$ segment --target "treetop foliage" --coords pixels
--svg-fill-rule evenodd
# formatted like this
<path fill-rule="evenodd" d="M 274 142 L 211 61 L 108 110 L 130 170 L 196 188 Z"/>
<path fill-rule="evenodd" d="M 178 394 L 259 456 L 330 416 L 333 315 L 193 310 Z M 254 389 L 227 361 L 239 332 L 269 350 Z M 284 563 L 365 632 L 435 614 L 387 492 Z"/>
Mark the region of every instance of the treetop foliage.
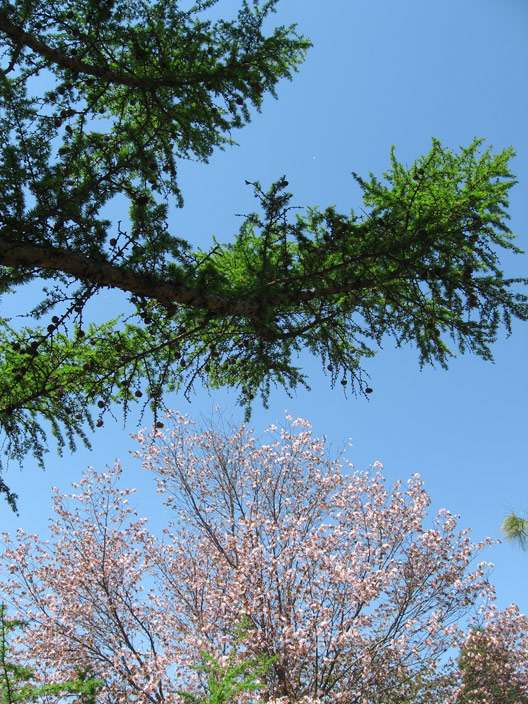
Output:
<path fill-rule="evenodd" d="M 528 317 L 527 299 L 516 280 L 503 274 L 498 254 L 502 247 L 519 253 L 507 224 L 508 193 L 515 181 L 510 169 L 511 147 L 494 154 L 478 140 L 455 153 L 433 140 L 431 151 L 408 167 L 391 154 L 391 166 L 383 178 L 354 176 L 362 188 L 365 210 L 339 214 L 335 207 L 310 207 L 299 214 L 285 176 L 268 188 L 251 182 L 259 209 L 247 215 L 233 241 L 202 250 L 171 232 L 168 205 L 184 205 L 177 172 L 179 159 L 207 160 L 215 150 L 233 142 L 232 132 L 244 125 L 282 78 L 291 79 L 311 44 L 291 26 L 266 29 L 279 0 L 242 2 L 236 19 L 211 21 L 206 13 L 218 0 L 204 0 L 185 10 L 176 1 L 92 0 L 0 2 L 0 31 L 3 39 L 0 78 L 0 293 L 4 295 L 27 284 L 42 287 L 39 302 L 27 314 L 32 324 L 25 327 L 4 317 L 0 322 L 0 423 L 5 439 L 5 457 L 19 460 L 31 451 L 41 463 L 50 430 L 61 448 L 88 439 L 84 428 L 100 426 L 111 404 L 121 404 L 125 417 L 132 402 L 150 404 L 156 419 L 166 393 L 180 388 L 188 395 L 197 383 L 216 388 L 226 385 L 239 389 L 239 400 L 248 410 L 257 394 L 266 402 L 273 384 L 289 389 L 308 382 L 296 361 L 304 349 L 318 357 L 331 382 L 355 393 L 370 393 L 363 365 L 387 337 L 417 346 L 421 363 L 446 365 L 455 350 L 473 352 L 488 360 L 500 326 Z M 98 323 L 91 320 L 86 307 L 104 289 L 118 289 L 126 295 L 129 305 L 120 318 Z M 128 205 L 127 222 L 108 219 L 109 206 L 118 201 Z M 12 504 L 16 498 L 1 484 Z"/>
<path fill-rule="evenodd" d="M 516 543 L 524 550 L 528 549 L 528 518 L 519 516 L 512 512 L 504 519 L 501 527 L 502 531 L 505 535 L 507 540 Z"/>

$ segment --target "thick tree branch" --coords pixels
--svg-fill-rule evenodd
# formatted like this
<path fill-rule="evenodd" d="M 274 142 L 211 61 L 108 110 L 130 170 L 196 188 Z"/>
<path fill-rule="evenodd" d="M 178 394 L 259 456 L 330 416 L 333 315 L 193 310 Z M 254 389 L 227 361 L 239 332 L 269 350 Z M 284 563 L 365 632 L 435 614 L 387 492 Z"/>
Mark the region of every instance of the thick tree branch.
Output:
<path fill-rule="evenodd" d="M 217 295 L 182 284 L 161 281 L 145 274 L 134 273 L 100 259 L 91 258 L 74 251 L 65 250 L 57 247 L 34 244 L 21 240 L 9 240 L 3 237 L 0 241 L 0 264 L 10 267 L 30 269 L 34 268 L 59 272 L 101 287 L 116 288 L 128 293 L 147 297 L 170 309 L 176 304 L 207 310 L 212 313 L 240 316 L 254 314 L 266 307 L 302 303 L 335 295 L 372 287 L 363 279 L 351 281 L 338 285 L 287 292 L 277 293 L 268 297 L 258 297 L 247 300 Z"/>
<path fill-rule="evenodd" d="M 162 282 L 144 274 L 136 274 L 103 260 L 93 259 L 73 251 L 65 250 L 56 247 L 32 244 L 23 241 L 0 239 L 0 261 L 4 266 L 43 269 L 49 271 L 57 271 L 102 287 L 115 288 L 140 296 L 146 296 L 169 308 L 176 303 L 221 312 L 234 305 L 229 299 L 196 290 L 184 285 Z M 233 313 L 250 313 L 257 309 L 255 305 L 247 310 L 242 301 L 237 304 L 242 306 L 242 310 L 232 310 Z"/>
<path fill-rule="evenodd" d="M 106 67 L 99 67 L 76 59 L 54 49 L 16 26 L 4 15 L 0 13 L 0 29 L 14 42 L 19 46 L 23 45 L 31 49 L 42 57 L 63 68 L 72 71 L 77 74 L 87 74 L 103 80 L 118 84 L 144 88 L 167 87 L 180 87 L 184 85 L 189 85 L 190 81 L 181 77 L 169 74 L 162 77 L 151 76 L 139 78 L 138 77 L 116 72 Z"/>

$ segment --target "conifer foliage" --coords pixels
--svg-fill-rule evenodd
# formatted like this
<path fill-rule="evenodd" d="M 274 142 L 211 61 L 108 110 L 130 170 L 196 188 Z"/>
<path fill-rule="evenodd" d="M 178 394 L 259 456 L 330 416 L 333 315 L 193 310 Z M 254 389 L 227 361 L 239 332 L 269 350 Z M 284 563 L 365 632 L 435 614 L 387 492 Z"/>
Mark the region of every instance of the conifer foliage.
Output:
<path fill-rule="evenodd" d="M 434 139 L 430 153 L 406 168 L 392 153 L 390 168 L 382 179 L 356 177 L 365 195 L 362 214 L 336 212 L 335 207 L 311 207 L 299 214 L 284 176 L 267 188 L 252 182 L 257 206 L 230 241 L 199 250 L 190 231 L 185 240 L 171 230 L 168 205 L 184 206 L 177 165 L 182 158 L 207 161 L 215 150 L 226 146 L 283 78 L 291 79 L 311 44 L 291 26 L 268 27 L 279 0 L 243 0 L 236 19 L 207 19 L 217 0 L 199 0 L 188 10 L 173 0 L 14 0 L 0 2 L 0 129 L 0 293 L 4 296 L 31 283 L 39 296 L 25 327 L 4 317 L 0 322 L 0 425 L 6 441 L 5 457 L 20 459 L 31 451 L 40 462 L 51 430 L 60 447 L 89 439 L 82 428 L 100 426 L 110 405 L 150 404 L 156 415 L 167 391 L 181 389 L 188 394 L 195 384 L 236 387 L 247 409 L 259 393 L 265 402 L 272 384 L 291 388 L 308 382 L 297 364 L 297 353 L 306 349 L 318 357 L 331 382 L 354 392 L 368 393 L 363 366 L 385 337 L 417 346 L 421 363 L 446 365 L 454 351 L 471 351 L 488 360 L 500 325 L 527 316 L 527 300 L 514 280 L 503 274 L 498 256 L 501 247 L 518 252 L 506 223 L 512 148 L 493 154 L 478 140 L 455 154 Z M 120 290 L 128 300 L 120 319 L 94 323 L 87 305 L 108 289 Z M 129 219 L 108 220 L 109 206 L 118 202 Z"/>

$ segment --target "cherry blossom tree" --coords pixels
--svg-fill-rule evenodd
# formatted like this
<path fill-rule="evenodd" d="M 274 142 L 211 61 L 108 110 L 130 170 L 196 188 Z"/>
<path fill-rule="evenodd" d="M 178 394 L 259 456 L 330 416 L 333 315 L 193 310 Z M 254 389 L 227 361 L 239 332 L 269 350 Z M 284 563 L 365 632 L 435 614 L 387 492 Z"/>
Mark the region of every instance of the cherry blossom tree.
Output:
<path fill-rule="evenodd" d="M 21 704 L 25 702 L 45 702 L 50 695 L 59 695 L 63 702 L 69 701 L 73 697 L 82 704 L 95 704 L 95 699 L 99 683 L 89 678 L 88 673 L 79 671 L 76 680 L 58 683 L 36 685 L 32 682 L 33 676 L 32 669 L 10 661 L 10 637 L 13 631 L 24 626 L 23 622 L 9 619 L 6 614 L 6 607 L 2 604 L 0 608 L 0 703 L 5 704 Z"/>
<path fill-rule="evenodd" d="M 528 619 L 513 605 L 500 613 L 491 608 L 486 615 L 483 624 L 478 628 L 470 630 L 460 656 L 459 663 L 461 678 L 453 699 L 458 704 L 528 704 Z"/>
<path fill-rule="evenodd" d="M 140 434 L 138 456 L 157 481 L 157 490 L 172 519 L 158 536 L 132 506 L 134 491 L 120 487 L 120 464 L 102 474 L 90 469 L 69 496 L 55 495 L 55 516 L 48 541 L 19 532 L 15 540 L 5 535 L 3 594 L 28 625 L 18 637 L 18 652 L 48 681 L 68 679 L 81 665 L 103 683 L 99 698 L 104 703 L 182 703 L 187 697 L 207 697 L 208 676 L 199 663 L 212 661 L 224 668 L 265 661 L 269 669 L 248 671 L 263 688 L 257 693 L 232 690 L 232 702 L 267 701 L 284 704 L 382 704 L 398 702 L 444 702 L 461 690 L 462 669 L 452 655 L 467 642 L 467 620 L 479 607 L 487 614 L 494 593 L 486 578 L 486 563 L 469 566 L 485 544 L 472 542 L 467 530 L 457 530 L 455 517 L 446 510 L 428 518 L 429 497 L 418 476 L 388 488 L 381 465 L 357 473 L 344 456 L 331 460 L 326 440 L 313 438 L 308 422 L 297 419 L 281 430 L 271 427 L 262 441 L 244 427 L 226 432 L 197 430 L 188 418 L 174 414 L 168 430 Z M 500 629 L 514 631 L 520 622 L 514 612 L 506 612 Z M 521 683 L 526 683 L 526 672 L 511 660 Z M 236 635 L 244 627 L 244 641 Z"/>

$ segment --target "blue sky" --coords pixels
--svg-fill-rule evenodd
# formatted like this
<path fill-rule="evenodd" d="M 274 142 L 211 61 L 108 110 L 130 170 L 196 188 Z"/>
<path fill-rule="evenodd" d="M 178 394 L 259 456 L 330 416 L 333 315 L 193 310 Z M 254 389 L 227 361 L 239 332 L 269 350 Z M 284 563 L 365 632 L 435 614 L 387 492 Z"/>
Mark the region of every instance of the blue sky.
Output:
<path fill-rule="evenodd" d="M 528 132 L 525 125 L 528 112 L 528 4 L 523 0 L 445 0 L 441 4 L 419 0 L 282 0 L 274 20 L 282 25 L 297 21 L 299 30 L 312 39 L 314 46 L 293 82 L 280 84 L 278 102 L 269 97 L 251 124 L 234 136 L 240 145 L 216 154 L 209 165 L 182 163 L 179 176 L 186 206 L 170 215 L 173 233 L 206 247 L 214 234 L 220 241 L 229 241 L 241 223 L 234 214 L 254 209 L 251 192 L 243 180 L 260 180 L 265 187 L 285 173 L 296 206 L 336 204 L 342 211 L 361 208 L 360 194 L 350 172 L 380 174 L 388 168 L 390 146 L 396 145 L 398 159 L 408 163 L 429 150 L 432 135 L 454 149 L 482 136 L 498 150 L 512 144 L 518 152 L 512 167 L 520 183 L 512 191 L 510 224 L 521 247 L 528 250 Z M 326 434 L 337 452 L 351 440 L 348 456 L 360 470 L 379 459 L 391 481 L 419 472 L 432 498 L 432 511 L 444 506 L 461 516 L 460 527 L 472 527 L 474 538 L 499 537 L 500 522 L 511 509 L 528 511 L 527 423 L 528 387 L 526 368 L 528 325 L 517 323 L 510 339 L 504 334 L 494 347 L 495 365 L 467 356 L 455 359 L 448 372 L 427 368 L 420 372 L 416 349 L 395 349 L 391 341 L 366 366 L 374 391 L 369 400 L 344 397 L 341 387 L 332 390 L 317 361 L 305 354 L 298 360 L 310 378 L 311 391 L 300 390 L 290 399 L 281 388 L 272 393 L 269 411 L 256 404 L 251 423 L 259 430 L 284 417 L 284 411 L 310 419 L 317 435 Z M 137 430 L 137 419 L 130 417 L 126 428 L 109 418 L 93 438 L 94 449 L 58 458 L 50 452 L 44 474 L 30 458 L 21 473 L 13 467 L 6 480 L 20 494 L 20 518 L 13 516 L 6 505 L 1 505 L 3 530 L 22 529 L 44 535 L 51 510 L 50 485 L 66 490 L 88 464 L 100 469 L 118 457 L 125 465 L 125 484 L 138 487 L 138 511 L 147 516 L 155 510 L 151 480 L 128 454 L 136 447 L 129 435 Z M 491 573 L 500 607 L 515 602 L 528 613 L 528 555 L 504 543 L 486 551 L 485 557 L 496 565 Z M 198 418 L 210 416 L 217 404 L 235 423 L 243 419 L 232 392 L 199 390 L 190 404 L 180 394 L 168 398 L 168 406 Z M 528 275 L 528 256 L 503 256 L 504 267 L 511 276 Z M 213 14 L 232 14 L 238 4 L 235 0 L 220 0 Z M 101 309 L 120 304 L 109 293 Z"/>

